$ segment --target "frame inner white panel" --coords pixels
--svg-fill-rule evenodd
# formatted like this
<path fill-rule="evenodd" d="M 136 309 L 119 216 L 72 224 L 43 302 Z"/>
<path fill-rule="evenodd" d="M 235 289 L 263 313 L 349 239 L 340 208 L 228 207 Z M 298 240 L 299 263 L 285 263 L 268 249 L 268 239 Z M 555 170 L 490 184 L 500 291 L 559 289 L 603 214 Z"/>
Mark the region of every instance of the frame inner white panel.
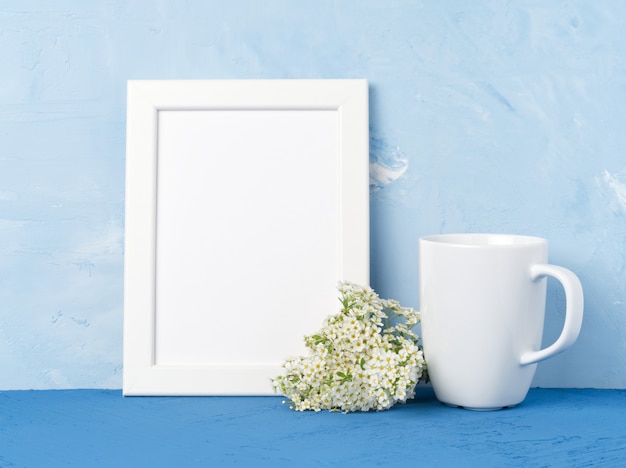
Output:
<path fill-rule="evenodd" d="M 302 338 L 320 327 L 320 310 L 330 314 L 338 308 L 334 285 L 338 276 L 338 149 L 338 111 L 326 110 L 248 110 L 210 111 L 160 111 L 158 119 L 158 189 L 156 275 L 156 364 L 249 364 L 260 362 L 278 367 L 287 354 L 306 353 Z"/>

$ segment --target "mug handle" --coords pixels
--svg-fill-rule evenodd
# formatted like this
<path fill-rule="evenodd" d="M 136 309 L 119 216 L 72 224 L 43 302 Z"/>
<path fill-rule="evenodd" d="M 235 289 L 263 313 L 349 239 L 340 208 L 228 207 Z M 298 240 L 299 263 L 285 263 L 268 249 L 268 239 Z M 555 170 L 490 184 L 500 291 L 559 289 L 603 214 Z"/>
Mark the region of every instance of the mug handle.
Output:
<path fill-rule="evenodd" d="M 549 276 L 553 277 L 560 282 L 565 292 L 566 304 L 565 318 L 562 332 L 556 341 L 548 347 L 538 351 L 528 351 L 521 355 L 520 362 L 521 365 L 526 365 L 533 364 L 551 357 L 563 351 L 574 343 L 577 339 L 581 328 L 583 316 L 584 300 L 582 286 L 577 276 L 572 272 L 566 268 L 547 264 L 538 264 L 531 267 L 531 276 L 533 281 Z"/>

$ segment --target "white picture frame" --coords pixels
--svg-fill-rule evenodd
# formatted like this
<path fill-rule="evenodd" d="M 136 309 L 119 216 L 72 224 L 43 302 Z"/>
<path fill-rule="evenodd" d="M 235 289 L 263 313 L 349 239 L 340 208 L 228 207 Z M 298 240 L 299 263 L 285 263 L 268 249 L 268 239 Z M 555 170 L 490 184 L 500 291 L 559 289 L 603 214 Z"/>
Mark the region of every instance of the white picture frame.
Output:
<path fill-rule="evenodd" d="M 123 395 L 274 395 L 270 379 L 280 373 L 285 358 L 306 353 L 302 338 L 320 329 L 325 318 L 339 310 L 336 287 L 340 280 L 369 285 L 368 90 L 367 80 L 226 80 L 128 81 L 127 126 Z"/>

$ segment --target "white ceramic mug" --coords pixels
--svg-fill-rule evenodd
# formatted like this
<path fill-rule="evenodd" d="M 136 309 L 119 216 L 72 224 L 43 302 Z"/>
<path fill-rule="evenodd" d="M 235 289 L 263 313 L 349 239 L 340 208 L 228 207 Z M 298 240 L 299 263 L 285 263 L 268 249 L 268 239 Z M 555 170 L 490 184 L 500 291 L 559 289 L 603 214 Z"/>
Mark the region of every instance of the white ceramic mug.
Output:
<path fill-rule="evenodd" d="M 576 341 L 581 327 L 583 315 L 583 293 L 579 278 L 568 269 L 548 264 L 548 242 L 537 237 L 497 234 L 450 234 L 423 237 L 419 241 L 420 305 L 424 353 L 435 396 L 445 404 L 479 410 L 498 409 L 518 404 L 525 399 L 535 372 L 537 363 L 564 350 Z M 543 332 L 546 294 L 546 276 L 554 277 L 563 285 L 566 298 L 566 311 L 563 331 L 555 343 L 540 350 Z"/>

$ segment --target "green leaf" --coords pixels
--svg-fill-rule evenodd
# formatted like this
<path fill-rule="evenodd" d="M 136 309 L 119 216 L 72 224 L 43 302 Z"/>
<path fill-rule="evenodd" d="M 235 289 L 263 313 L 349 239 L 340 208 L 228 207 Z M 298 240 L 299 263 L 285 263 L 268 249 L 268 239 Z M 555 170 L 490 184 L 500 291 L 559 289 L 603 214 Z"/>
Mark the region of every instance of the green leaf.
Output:
<path fill-rule="evenodd" d="M 314 334 L 316 335 L 312 335 L 311 337 L 316 345 L 321 343 L 325 343 L 326 341 L 326 337 L 323 337 L 325 336 L 318 334 Z"/>
<path fill-rule="evenodd" d="M 341 382 L 342 384 L 348 382 L 352 381 L 353 377 L 350 373 L 346 374 L 340 371 L 339 370 L 336 374 L 339 378 L 340 376 Z"/>

